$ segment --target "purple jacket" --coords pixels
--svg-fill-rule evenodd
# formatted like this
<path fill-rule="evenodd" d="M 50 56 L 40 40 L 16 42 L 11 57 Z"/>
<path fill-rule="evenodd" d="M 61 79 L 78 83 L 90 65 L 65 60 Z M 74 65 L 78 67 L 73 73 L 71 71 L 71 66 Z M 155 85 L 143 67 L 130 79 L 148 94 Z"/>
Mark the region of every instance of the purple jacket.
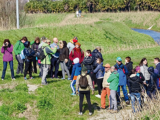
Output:
<path fill-rule="evenodd" d="M 5 54 L 3 56 L 3 61 L 7 62 L 12 61 L 13 61 L 13 54 L 12 53 L 13 49 L 13 45 L 12 45 L 9 47 L 5 50 L 5 49 L 2 45 L 1 52 L 1 53 Z"/>

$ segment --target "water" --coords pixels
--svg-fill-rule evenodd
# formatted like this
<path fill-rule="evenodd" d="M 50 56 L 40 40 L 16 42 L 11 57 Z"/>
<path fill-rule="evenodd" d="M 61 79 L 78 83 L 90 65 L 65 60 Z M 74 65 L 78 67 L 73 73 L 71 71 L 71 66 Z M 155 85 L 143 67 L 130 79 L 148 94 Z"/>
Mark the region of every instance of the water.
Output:
<path fill-rule="evenodd" d="M 150 36 L 158 43 L 160 42 L 160 32 L 153 31 L 151 30 L 137 29 L 131 29 L 133 30 L 140 33 L 146 34 Z"/>

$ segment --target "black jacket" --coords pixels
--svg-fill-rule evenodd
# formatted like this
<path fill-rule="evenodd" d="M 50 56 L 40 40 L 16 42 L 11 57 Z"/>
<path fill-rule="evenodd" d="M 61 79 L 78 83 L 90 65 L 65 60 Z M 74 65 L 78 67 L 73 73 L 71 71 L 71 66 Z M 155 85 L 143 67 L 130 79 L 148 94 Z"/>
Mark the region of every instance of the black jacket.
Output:
<path fill-rule="evenodd" d="M 33 43 L 31 47 L 31 49 L 32 49 L 36 52 L 37 52 L 39 44 L 40 43 L 36 44 L 38 43 Z"/>
<path fill-rule="evenodd" d="M 83 61 L 83 65 L 89 70 L 93 70 L 93 66 L 94 58 L 91 56 L 87 56 L 89 57 L 85 57 Z"/>
<path fill-rule="evenodd" d="M 132 73 L 133 66 L 133 62 L 130 62 L 126 64 L 126 67 L 128 71 L 127 78 L 128 80 L 129 78 Z"/>
<path fill-rule="evenodd" d="M 143 82 L 140 78 L 140 76 L 139 78 L 136 74 L 132 74 L 129 79 L 130 86 L 131 92 L 132 93 L 137 93 L 141 92 L 141 88 L 140 84 L 144 83 Z"/>
<path fill-rule="evenodd" d="M 101 53 L 96 49 L 94 51 L 93 49 L 92 56 L 94 58 L 93 67 L 96 68 L 98 66 L 97 61 L 98 58 L 101 58 L 103 63 L 103 58 Z"/>

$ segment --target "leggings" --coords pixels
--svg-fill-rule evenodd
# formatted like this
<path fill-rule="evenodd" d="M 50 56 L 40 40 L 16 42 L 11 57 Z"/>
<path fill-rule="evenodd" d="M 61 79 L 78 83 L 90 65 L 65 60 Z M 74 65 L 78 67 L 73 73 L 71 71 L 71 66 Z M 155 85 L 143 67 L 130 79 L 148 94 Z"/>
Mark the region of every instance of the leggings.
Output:
<path fill-rule="evenodd" d="M 83 103 L 84 95 L 85 95 L 87 100 L 89 111 L 90 112 L 92 112 L 91 104 L 90 97 L 90 91 L 80 91 L 79 94 L 80 98 L 79 96 L 80 99 L 79 102 L 80 100 L 79 104 L 80 112 L 82 112 Z"/>
<path fill-rule="evenodd" d="M 101 95 L 102 86 L 103 78 L 99 78 L 101 79 L 97 79 L 98 91 L 99 95 Z"/>
<path fill-rule="evenodd" d="M 29 76 L 32 77 L 32 67 L 31 62 L 29 62 L 25 61 L 25 68 L 24 73 L 24 77 L 26 77 L 27 73 L 28 70 L 29 72 Z"/>
<path fill-rule="evenodd" d="M 65 70 L 67 72 L 68 76 L 69 79 L 71 77 L 68 69 L 65 62 L 63 61 L 64 62 L 61 61 L 60 63 L 62 71 L 63 78 L 65 78 Z"/>

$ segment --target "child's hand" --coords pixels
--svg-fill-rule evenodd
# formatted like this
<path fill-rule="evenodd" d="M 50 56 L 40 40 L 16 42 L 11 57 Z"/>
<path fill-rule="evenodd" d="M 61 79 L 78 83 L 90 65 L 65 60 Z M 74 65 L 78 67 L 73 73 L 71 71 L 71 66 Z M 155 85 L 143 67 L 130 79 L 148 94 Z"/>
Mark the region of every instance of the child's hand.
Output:
<path fill-rule="evenodd" d="M 74 80 L 69 80 L 72 82 Z"/>
<path fill-rule="evenodd" d="M 94 95 L 94 91 L 92 91 L 92 95 Z"/>
<path fill-rule="evenodd" d="M 78 93 L 80 92 L 76 91 L 76 95 L 80 94 Z"/>

